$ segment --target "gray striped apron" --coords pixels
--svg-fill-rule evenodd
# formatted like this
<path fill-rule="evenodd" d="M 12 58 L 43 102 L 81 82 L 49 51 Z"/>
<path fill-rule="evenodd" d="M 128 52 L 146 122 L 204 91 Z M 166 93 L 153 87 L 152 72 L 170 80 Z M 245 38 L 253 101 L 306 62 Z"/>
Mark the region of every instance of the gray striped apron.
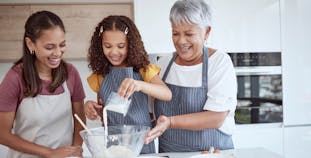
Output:
<path fill-rule="evenodd" d="M 207 129 L 198 131 L 178 129 L 167 129 L 159 138 L 159 152 L 185 152 L 200 151 L 208 149 L 212 146 L 216 149 L 230 149 L 234 148 L 231 135 L 228 135 L 222 132 L 218 129 Z M 158 100 L 155 100 L 155 114 L 157 118 L 161 115 L 170 116 L 180 115 L 192 113 L 202 112 L 204 106 L 207 99 L 207 95 L 208 87 L 207 89 L 208 57 L 207 48 L 203 47 L 203 52 L 202 85 L 201 87 L 184 87 L 166 83 L 172 92 L 173 96 L 171 101 L 167 102 Z M 163 76 L 164 83 L 170 70 L 172 64 L 175 60 L 178 54 L 174 54 Z"/>
<path fill-rule="evenodd" d="M 148 96 L 141 92 L 134 92 L 131 97 L 131 103 L 125 118 L 122 114 L 110 111 L 107 111 L 107 118 L 109 126 L 118 125 L 142 125 L 151 127 L 151 121 L 149 113 L 148 102 Z M 120 85 L 125 78 L 132 78 L 136 80 L 142 80 L 141 76 L 138 72 L 134 72 L 132 67 L 121 68 L 111 67 L 109 72 L 104 78 L 101 85 L 99 94 L 105 106 L 105 102 L 112 91 L 117 92 Z M 144 145 L 141 154 L 150 153 L 154 153 L 155 151 L 154 142 Z"/>

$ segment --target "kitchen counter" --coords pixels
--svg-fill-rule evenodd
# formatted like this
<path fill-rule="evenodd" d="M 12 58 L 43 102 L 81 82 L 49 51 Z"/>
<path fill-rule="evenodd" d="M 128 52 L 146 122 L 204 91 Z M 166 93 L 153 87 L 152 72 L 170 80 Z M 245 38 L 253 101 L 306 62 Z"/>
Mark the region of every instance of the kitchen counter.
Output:
<path fill-rule="evenodd" d="M 224 155 L 228 155 L 228 158 L 230 157 L 235 158 L 283 158 L 282 156 L 268 150 L 264 148 L 245 148 L 241 149 L 225 150 L 224 150 L 220 152 Z M 139 156 L 143 158 L 145 156 L 167 156 L 170 158 L 188 158 L 192 156 L 200 154 L 200 152 L 187 152 L 183 153 L 168 153 L 150 154 L 146 154 Z"/>

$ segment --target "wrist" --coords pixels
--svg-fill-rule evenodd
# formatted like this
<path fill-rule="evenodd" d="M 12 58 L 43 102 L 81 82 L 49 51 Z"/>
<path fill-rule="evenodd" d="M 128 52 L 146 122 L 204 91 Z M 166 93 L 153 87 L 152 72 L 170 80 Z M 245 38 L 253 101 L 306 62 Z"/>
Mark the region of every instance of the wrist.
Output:
<path fill-rule="evenodd" d="M 137 90 L 135 91 L 139 92 L 143 91 L 141 92 L 145 91 L 143 89 L 145 82 L 144 81 L 136 80 L 135 80 L 137 88 Z"/>
<path fill-rule="evenodd" d="M 45 148 L 39 155 L 46 158 L 50 155 L 51 155 L 53 149 L 49 148 Z"/>
<path fill-rule="evenodd" d="M 172 117 L 169 117 L 169 125 L 168 129 L 172 128 L 173 127 L 172 124 Z"/>

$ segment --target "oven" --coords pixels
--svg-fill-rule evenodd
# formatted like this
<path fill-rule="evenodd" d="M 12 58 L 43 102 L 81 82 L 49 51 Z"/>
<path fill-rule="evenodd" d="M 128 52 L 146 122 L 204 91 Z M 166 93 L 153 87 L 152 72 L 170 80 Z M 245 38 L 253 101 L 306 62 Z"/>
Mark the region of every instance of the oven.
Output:
<path fill-rule="evenodd" d="M 281 52 L 269 52 L 259 53 L 255 53 L 228 53 L 230 56 L 234 65 L 236 71 L 238 86 L 238 102 L 235 114 L 235 119 L 237 124 L 271 123 L 281 122 L 283 121 L 282 90 L 281 58 Z"/>

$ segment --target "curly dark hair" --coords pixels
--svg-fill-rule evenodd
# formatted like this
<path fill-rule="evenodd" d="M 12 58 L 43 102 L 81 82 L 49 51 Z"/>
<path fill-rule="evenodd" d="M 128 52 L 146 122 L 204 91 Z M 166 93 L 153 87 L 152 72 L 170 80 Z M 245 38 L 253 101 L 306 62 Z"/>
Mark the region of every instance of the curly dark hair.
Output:
<path fill-rule="evenodd" d="M 92 71 L 98 74 L 102 74 L 104 77 L 108 73 L 111 66 L 112 66 L 108 59 L 105 57 L 102 46 L 102 34 L 104 31 L 115 30 L 113 29 L 119 30 L 123 32 L 128 28 L 128 32 L 126 36 L 128 44 L 127 56 L 126 60 L 127 66 L 133 67 L 134 71 L 138 72 L 141 67 L 145 69 L 148 64 L 150 64 L 147 53 L 145 49 L 140 35 L 136 26 L 133 21 L 129 18 L 125 16 L 119 15 L 112 15 L 103 19 L 96 27 L 91 40 L 91 44 L 88 51 L 88 57 L 89 63 L 88 67 L 92 69 Z"/>

